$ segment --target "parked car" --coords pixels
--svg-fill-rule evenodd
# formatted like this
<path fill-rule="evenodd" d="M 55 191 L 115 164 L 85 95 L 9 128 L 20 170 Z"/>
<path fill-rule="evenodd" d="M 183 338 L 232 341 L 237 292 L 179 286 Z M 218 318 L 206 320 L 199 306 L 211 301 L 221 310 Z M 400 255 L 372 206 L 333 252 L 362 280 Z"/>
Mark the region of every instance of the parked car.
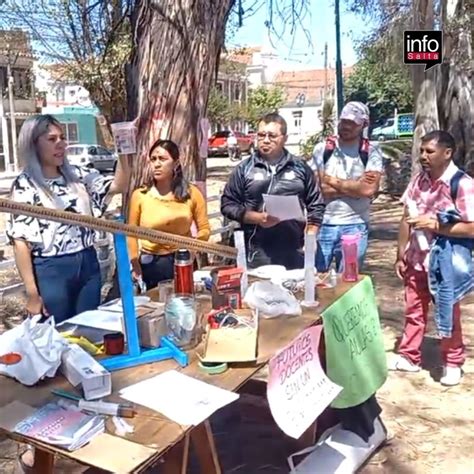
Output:
<path fill-rule="evenodd" d="M 66 148 L 66 155 L 70 163 L 74 165 L 85 166 L 90 166 L 95 168 L 100 171 L 114 170 L 118 159 L 116 154 L 99 145 L 76 144 L 70 145 Z"/>
<path fill-rule="evenodd" d="M 406 137 L 410 137 L 413 135 L 414 123 L 414 114 L 410 113 L 398 114 L 385 120 L 381 125 L 373 129 L 371 133 L 371 138 L 375 140 L 382 141 L 389 139 L 396 139 Z"/>
<path fill-rule="evenodd" d="M 251 137 L 240 132 L 227 130 L 225 131 L 220 131 L 213 134 L 208 141 L 208 156 L 229 156 L 229 149 L 228 138 L 233 135 L 237 141 L 237 145 L 239 149 L 240 153 L 252 153 L 254 149 L 254 143 Z"/>

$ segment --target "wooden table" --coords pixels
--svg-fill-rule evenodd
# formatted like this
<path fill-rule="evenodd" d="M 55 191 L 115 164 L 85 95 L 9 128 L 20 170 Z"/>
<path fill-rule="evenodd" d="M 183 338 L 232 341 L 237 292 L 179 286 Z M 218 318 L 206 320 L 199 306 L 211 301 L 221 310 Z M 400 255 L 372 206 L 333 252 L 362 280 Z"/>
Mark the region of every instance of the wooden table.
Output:
<path fill-rule="evenodd" d="M 165 473 L 186 473 L 188 445 L 193 442 L 203 474 L 221 473 L 209 420 L 195 427 L 183 427 L 153 411 L 143 408 L 138 416 L 129 421 L 134 427 L 134 432 L 123 438 L 107 433 L 97 436 L 89 444 L 74 452 L 69 452 L 22 436 L 11 432 L 4 432 L 11 438 L 24 443 L 28 442 L 36 447 L 36 457 L 35 468 L 38 473 L 53 473 L 54 455 L 60 455 L 97 468 L 116 473 L 141 472 L 156 463 L 162 457 L 164 461 L 163 468 Z M 236 391 L 241 387 L 279 350 L 289 343 L 303 330 L 319 319 L 318 313 L 336 300 L 354 285 L 347 283 L 341 283 L 334 289 L 319 289 L 320 306 L 314 311 L 305 310 L 301 317 L 262 319 L 260 323 L 258 345 L 258 362 L 251 364 L 233 364 L 225 373 L 218 375 L 207 375 L 198 369 L 196 350 L 190 351 L 190 365 L 181 369 L 175 361 L 169 360 L 118 371 L 112 373 L 113 392 L 111 399 L 116 401 L 120 400 L 117 394 L 124 387 L 171 369 L 179 370 L 188 375 L 231 391 Z M 32 406 L 40 406 L 54 399 L 50 391 L 55 388 L 71 389 L 64 377 L 60 376 L 39 383 L 33 387 L 26 387 L 11 379 L 0 376 L 0 408 L 16 400 Z M 153 291 L 149 293 L 152 298 L 157 296 Z"/>

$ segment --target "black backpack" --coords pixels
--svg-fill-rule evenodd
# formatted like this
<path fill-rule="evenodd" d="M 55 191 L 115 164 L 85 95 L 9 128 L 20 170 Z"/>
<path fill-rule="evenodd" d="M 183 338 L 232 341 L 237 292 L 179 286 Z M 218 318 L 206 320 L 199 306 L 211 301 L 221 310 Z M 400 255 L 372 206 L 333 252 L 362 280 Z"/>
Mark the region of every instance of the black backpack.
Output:
<path fill-rule="evenodd" d="M 453 176 L 450 181 L 450 190 L 451 198 L 454 204 L 455 206 L 459 187 L 460 181 L 465 174 L 465 172 L 461 170 L 458 170 Z"/>
<path fill-rule="evenodd" d="M 324 151 L 323 156 L 323 162 L 325 166 L 332 155 L 337 145 L 337 138 L 338 137 L 334 136 L 327 137 Z M 359 148 L 359 155 L 365 169 L 367 165 L 369 155 L 369 147 L 370 143 L 367 138 L 361 137 Z"/>

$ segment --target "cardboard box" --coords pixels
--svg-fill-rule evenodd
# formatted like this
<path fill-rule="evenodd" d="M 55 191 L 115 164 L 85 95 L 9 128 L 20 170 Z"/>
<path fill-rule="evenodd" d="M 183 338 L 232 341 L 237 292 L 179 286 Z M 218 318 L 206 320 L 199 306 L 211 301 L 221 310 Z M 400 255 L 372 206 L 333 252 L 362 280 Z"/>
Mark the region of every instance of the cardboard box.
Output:
<path fill-rule="evenodd" d="M 223 268 L 218 268 L 211 271 L 212 287 L 211 291 L 212 297 L 212 309 L 218 309 L 225 306 L 229 306 L 235 309 L 241 308 L 241 279 L 244 270 L 239 267 L 227 267 Z"/>
<path fill-rule="evenodd" d="M 245 318 L 250 323 L 250 327 L 245 325 L 239 325 L 236 327 L 228 326 L 212 329 L 208 326 L 207 333 L 205 338 L 204 353 L 200 360 L 207 362 L 249 362 L 257 359 L 258 327 L 258 317 L 249 309 L 234 310 L 235 315 Z"/>
<path fill-rule="evenodd" d="M 61 370 L 69 382 L 74 386 L 82 385 L 85 400 L 92 400 L 104 397 L 110 395 L 112 391 L 111 374 L 98 362 L 88 353 L 76 344 L 71 344 L 68 349 L 63 354 L 62 359 Z"/>
<path fill-rule="evenodd" d="M 164 311 L 154 312 L 140 317 L 137 319 L 140 345 L 141 347 L 154 348 L 159 347 L 161 342 L 161 337 L 167 334 L 168 331 L 165 318 Z"/>

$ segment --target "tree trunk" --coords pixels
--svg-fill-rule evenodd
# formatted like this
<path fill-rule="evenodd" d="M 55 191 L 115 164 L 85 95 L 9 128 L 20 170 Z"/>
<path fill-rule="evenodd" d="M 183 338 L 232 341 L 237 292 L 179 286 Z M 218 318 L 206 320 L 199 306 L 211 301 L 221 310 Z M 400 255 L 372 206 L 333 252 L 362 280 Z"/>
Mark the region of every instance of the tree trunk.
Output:
<path fill-rule="evenodd" d="M 131 63 L 127 75 L 128 105 L 129 119 L 138 119 L 137 146 L 139 150 L 132 175 L 131 189 L 141 185 L 149 173 L 147 154 L 153 142 L 159 138 L 169 138 L 179 145 L 183 167 L 187 178 L 193 181 L 205 181 L 206 172 L 205 159 L 201 159 L 199 151 L 201 139 L 208 140 L 201 136 L 201 121 L 205 116 L 210 88 L 215 76 L 220 53 L 225 37 L 225 26 L 234 0 L 221 0 L 217 2 L 210 0 L 137 0 L 132 15 L 133 47 Z"/>
<path fill-rule="evenodd" d="M 442 18 L 444 37 L 444 60 L 439 72 L 437 83 L 438 109 L 440 125 L 442 129 L 450 132 L 455 138 L 457 148 L 455 158 L 456 163 L 465 169 L 469 174 L 474 175 L 474 155 L 472 129 L 472 83 L 473 79 L 472 60 L 471 28 L 470 15 L 468 4 L 465 0 L 448 0 L 442 3 Z"/>
<path fill-rule="evenodd" d="M 437 67 L 432 68 L 425 72 L 423 65 L 411 65 L 412 78 L 415 103 L 415 125 L 412 149 L 412 175 L 420 170 L 419 159 L 419 150 L 422 136 L 428 132 L 438 128 L 439 124 L 437 107 L 436 84 Z M 434 29 L 434 11 L 433 0 L 413 0 L 413 30 L 430 30 Z"/>
<path fill-rule="evenodd" d="M 415 112 L 415 127 L 412 154 L 412 174 L 419 169 L 418 160 L 420 139 L 426 132 L 439 128 L 450 132 L 456 140 L 457 148 L 455 158 L 456 163 L 465 169 L 469 174 L 474 175 L 474 167 L 472 100 L 472 83 L 473 79 L 471 22 L 468 0 L 446 0 L 441 3 L 442 7 L 440 22 L 443 32 L 443 64 L 429 70 L 425 73 L 422 66 L 412 66 L 414 92 L 416 101 Z M 414 30 L 433 29 L 434 23 L 434 10 L 432 0 L 414 0 Z"/>

